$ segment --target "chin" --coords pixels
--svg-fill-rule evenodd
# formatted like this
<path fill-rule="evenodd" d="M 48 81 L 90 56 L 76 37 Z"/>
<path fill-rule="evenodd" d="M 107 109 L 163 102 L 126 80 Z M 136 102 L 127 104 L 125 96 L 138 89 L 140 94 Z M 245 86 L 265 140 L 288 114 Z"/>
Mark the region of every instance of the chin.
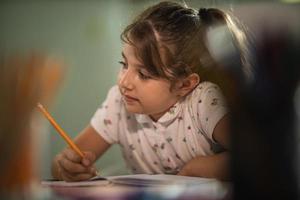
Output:
<path fill-rule="evenodd" d="M 144 112 L 142 111 L 143 110 L 134 106 L 129 106 L 127 105 L 125 106 L 127 111 L 131 113 L 140 114 L 144 114 Z"/>

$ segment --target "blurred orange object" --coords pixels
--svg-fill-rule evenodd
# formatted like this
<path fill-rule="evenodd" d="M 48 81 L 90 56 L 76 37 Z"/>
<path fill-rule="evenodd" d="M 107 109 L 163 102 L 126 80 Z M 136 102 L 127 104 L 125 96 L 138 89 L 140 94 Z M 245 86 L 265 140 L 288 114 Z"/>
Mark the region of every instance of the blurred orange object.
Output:
<path fill-rule="evenodd" d="M 46 56 L 39 54 L 31 54 L 26 56 L 15 56 L 5 57 L 0 54 L 0 155 L 0 193 L 12 193 L 25 192 L 34 180 L 38 180 L 37 170 L 35 165 L 34 148 L 33 137 L 34 139 L 34 127 L 31 126 L 34 119 L 34 112 L 37 102 L 43 102 L 45 105 L 50 103 L 63 77 L 63 65 L 55 60 L 51 60 Z"/>

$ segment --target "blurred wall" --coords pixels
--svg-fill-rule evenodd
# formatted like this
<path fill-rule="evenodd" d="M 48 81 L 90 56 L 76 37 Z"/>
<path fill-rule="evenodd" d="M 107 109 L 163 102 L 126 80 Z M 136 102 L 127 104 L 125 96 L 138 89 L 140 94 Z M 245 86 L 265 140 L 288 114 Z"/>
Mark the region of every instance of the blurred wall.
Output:
<path fill-rule="evenodd" d="M 0 3 L 0 22 L 1 26 L 0 37 L 1 51 L 7 53 L 23 53 L 33 50 L 39 52 L 41 51 L 51 56 L 57 57 L 63 60 L 67 67 L 66 77 L 51 108 L 49 109 L 58 122 L 67 133 L 73 137 L 85 127 L 89 122 L 98 105 L 104 100 L 107 92 L 110 87 L 115 84 L 117 72 L 119 68 L 118 62 L 121 57 L 121 43 L 119 37 L 121 30 L 127 24 L 129 9 L 122 1 L 9 1 Z M 46 120 L 49 131 L 44 135 L 41 164 L 42 177 L 50 177 L 50 166 L 51 160 L 55 154 L 59 152 L 66 144 Z M 96 164 L 103 169 L 103 174 L 124 173 L 126 172 L 118 147 L 114 147 Z M 110 165 L 117 162 L 117 165 Z"/>

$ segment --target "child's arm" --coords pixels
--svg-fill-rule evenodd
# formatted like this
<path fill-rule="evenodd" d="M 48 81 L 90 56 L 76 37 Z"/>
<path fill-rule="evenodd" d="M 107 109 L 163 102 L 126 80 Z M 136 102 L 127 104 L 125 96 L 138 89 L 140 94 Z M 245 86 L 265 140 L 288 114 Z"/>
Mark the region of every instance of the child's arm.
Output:
<path fill-rule="evenodd" d="M 75 152 L 72 149 L 68 148 L 65 149 L 56 156 L 53 161 L 52 168 L 52 173 L 53 177 L 62 180 L 70 181 L 74 181 L 85 180 L 95 176 L 95 168 L 93 164 L 97 158 L 101 156 L 110 146 L 91 126 L 88 126 L 76 137 L 75 142 L 78 146 L 85 154 L 84 160 Z"/>
<path fill-rule="evenodd" d="M 199 156 L 189 161 L 185 165 L 178 174 L 179 175 L 190 176 L 194 176 L 210 178 L 216 178 L 222 180 L 230 180 L 229 169 L 229 151 L 228 153 L 229 145 L 229 123 L 228 116 L 224 116 L 217 124 L 214 130 L 213 135 L 214 139 L 221 145 L 226 149 L 226 151 L 214 155 L 206 156 Z"/>

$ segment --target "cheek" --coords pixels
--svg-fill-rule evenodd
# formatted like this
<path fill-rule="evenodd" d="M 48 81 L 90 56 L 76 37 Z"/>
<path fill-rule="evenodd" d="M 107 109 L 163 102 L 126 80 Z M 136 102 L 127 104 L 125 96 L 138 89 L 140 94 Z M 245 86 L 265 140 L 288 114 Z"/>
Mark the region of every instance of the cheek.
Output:
<path fill-rule="evenodd" d="M 149 106 L 155 108 L 163 108 L 171 106 L 176 100 L 175 99 L 174 95 L 173 95 L 167 90 L 163 89 L 149 90 L 144 89 L 141 101 L 145 106 Z"/>
<path fill-rule="evenodd" d="M 124 72 L 123 74 L 122 70 L 120 70 L 117 76 L 117 83 L 119 86 L 122 79 Z"/>

